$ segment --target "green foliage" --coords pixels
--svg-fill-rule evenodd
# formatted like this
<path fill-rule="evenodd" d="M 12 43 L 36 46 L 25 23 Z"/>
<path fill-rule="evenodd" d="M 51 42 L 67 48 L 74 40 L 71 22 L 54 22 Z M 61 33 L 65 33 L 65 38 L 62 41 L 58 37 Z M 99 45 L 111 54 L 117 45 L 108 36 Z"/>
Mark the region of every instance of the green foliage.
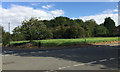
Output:
<path fill-rule="evenodd" d="M 98 36 L 107 36 L 109 32 L 107 28 L 102 25 L 101 26 L 97 26 L 95 32 L 97 37 Z"/>
<path fill-rule="evenodd" d="M 0 43 L 2 43 L 2 34 L 3 28 L 4 27 L 0 26 Z"/>
<path fill-rule="evenodd" d="M 4 46 L 8 45 L 10 42 L 10 33 L 8 32 L 6 32 L 2 34 L 2 42 Z"/>
<path fill-rule="evenodd" d="M 45 24 L 41 21 L 36 18 L 31 18 L 31 19 L 27 21 L 28 20 L 24 20 L 22 23 L 22 26 L 20 27 L 16 27 L 13 31 L 13 37 L 17 38 L 15 37 L 17 36 L 20 37 L 19 40 L 21 38 L 22 40 L 26 39 L 24 40 L 30 40 L 31 43 L 33 41 L 31 40 L 44 39 L 52 38 L 52 34 L 53 35 L 50 30 L 48 30 Z M 19 39 L 15 39 L 17 40 Z"/>
<path fill-rule="evenodd" d="M 87 32 L 87 36 L 90 37 L 94 37 L 95 33 L 95 28 L 99 25 L 92 19 L 87 21 L 86 21 L 83 27 L 86 31 Z"/>
<path fill-rule="evenodd" d="M 115 23 L 110 17 L 106 17 L 108 18 L 105 18 L 104 26 L 109 30 L 109 35 L 111 36 L 115 34 L 113 34 L 114 32 L 115 27 Z"/>
<path fill-rule="evenodd" d="M 69 38 L 81 38 L 85 37 L 85 32 L 84 28 L 83 28 L 79 26 L 72 26 L 67 30 Z"/>
<path fill-rule="evenodd" d="M 84 22 L 83 20 L 79 19 L 74 19 L 74 20 L 67 17 L 60 16 L 50 20 L 41 20 L 37 18 L 30 18 L 29 20 L 25 20 L 22 22 L 22 26 L 20 26 L 16 27 L 13 31 L 12 38 L 10 38 L 14 41 L 23 40 L 30 40 L 30 42 L 33 40 L 50 39 L 60 39 L 77 38 L 92 37 L 101 36 L 112 36 L 110 35 L 114 36 L 119 34 L 118 33 L 114 34 L 113 30 L 116 28 L 115 25 L 114 21 L 109 17 L 105 19 L 105 22 L 99 25 L 92 19 L 90 20 L 88 20 Z"/>

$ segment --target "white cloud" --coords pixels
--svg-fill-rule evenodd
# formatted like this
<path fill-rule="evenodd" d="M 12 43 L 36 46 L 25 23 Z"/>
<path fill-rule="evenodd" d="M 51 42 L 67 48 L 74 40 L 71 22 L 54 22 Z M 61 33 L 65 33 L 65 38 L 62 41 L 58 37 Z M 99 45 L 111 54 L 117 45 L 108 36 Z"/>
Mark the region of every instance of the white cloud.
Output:
<path fill-rule="evenodd" d="M 115 10 L 109 9 L 106 10 L 102 12 L 106 14 L 108 14 L 115 13 L 113 12 L 118 12 L 118 9 L 113 9 Z"/>
<path fill-rule="evenodd" d="M 103 23 L 106 17 L 111 17 L 115 22 L 117 27 L 118 25 L 118 13 L 114 13 L 114 12 L 118 12 L 118 10 L 116 9 L 112 10 L 108 10 L 104 11 L 100 14 L 93 15 L 87 16 L 82 16 L 79 18 L 84 20 L 82 21 L 84 21 L 88 20 L 93 19 L 99 24 Z"/>
<path fill-rule="evenodd" d="M 63 15 L 64 13 L 64 11 L 62 10 L 55 10 L 50 12 L 52 13 L 50 14 L 53 14 L 53 16 Z"/>
<path fill-rule="evenodd" d="M 45 5 L 47 6 L 42 6 L 42 8 L 48 9 L 54 6 L 50 5 Z"/>
<path fill-rule="evenodd" d="M 118 2 L 120 0 L 110 0 L 110 2 Z"/>
<path fill-rule="evenodd" d="M 46 11 L 39 9 L 35 9 L 31 7 L 20 6 L 16 5 L 12 5 L 11 8 L 7 9 L 2 8 L 0 4 L 0 13 L 1 15 L 0 16 L 1 20 L 0 18 L 0 23 L 4 28 L 7 32 L 8 30 L 8 22 L 12 23 L 11 24 L 11 31 L 16 27 L 21 25 L 21 23 L 24 19 L 28 19 L 27 20 L 31 18 L 32 17 L 40 17 L 41 19 L 42 20 L 47 19 L 45 20 L 49 20 L 57 16 L 60 16 L 64 14 L 64 11 L 62 10 Z"/>
<path fill-rule="evenodd" d="M 31 5 L 36 6 L 34 5 L 39 5 L 41 3 L 32 3 Z"/>

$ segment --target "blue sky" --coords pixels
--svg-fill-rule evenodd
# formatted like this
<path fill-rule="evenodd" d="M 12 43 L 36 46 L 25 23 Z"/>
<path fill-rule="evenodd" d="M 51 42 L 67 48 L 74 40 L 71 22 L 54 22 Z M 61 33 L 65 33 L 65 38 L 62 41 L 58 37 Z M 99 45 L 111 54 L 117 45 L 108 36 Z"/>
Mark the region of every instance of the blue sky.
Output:
<path fill-rule="evenodd" d="M 119 3 L 115 2 L 91 2 L 93 3 L 87 2 L 11 2 L 13 3 L 9 2 L 3 2 L 2 5 L 2 7 L 8 9 L 6 8 L 10 8 L 12 4 L 23 6 L 31 7 L 35 9 L 42 9 L 47 10 L 41 7 L 43 6 L 50 5 L 54 6 L 48 10 L 54 10 L 59 9 L 64 10 L 64 15 L 62 16 L 66 16 L 72 18 L 73 17 L 78 18 L 80 16 L 87 16 L 91 15 L 98 14 L 108 9 L 114 10 L 112 9 L 117 9 L 117 4 Z M 34 4 L 36 5 L 33 5 Z"/>
<path fill-rule="evenodd" d="M 25 19 L 29 19 L 29 18 L 34 16 L 35 17 L 39 17 L 43 20 L 45 19 L 49 20 L 55 18 L 53 17 L 64 16 L 74 19 L 79 18 L 77 19 L 82 19 L 84 21 L 88 20 L 93 19 L 99 24 L 103 23 L 104 22 L 104 18 L 109 17 L 111 17 L 116 23 L 116 27 L 118 23 L 118 3 L 116 2 L 2 2 L 2 6 L 0 6 L 0 13 L 3 15 L 1 16 L 0 17 L 4 20 L 0 21 L 0 22 L 5 29 L 7 31 L 8 31 L 8 27 L 7 23 L 10 22 L 11 24 L 11 33 L 12 31 L 15 27 L 20 26 L 22 21 Z"/>

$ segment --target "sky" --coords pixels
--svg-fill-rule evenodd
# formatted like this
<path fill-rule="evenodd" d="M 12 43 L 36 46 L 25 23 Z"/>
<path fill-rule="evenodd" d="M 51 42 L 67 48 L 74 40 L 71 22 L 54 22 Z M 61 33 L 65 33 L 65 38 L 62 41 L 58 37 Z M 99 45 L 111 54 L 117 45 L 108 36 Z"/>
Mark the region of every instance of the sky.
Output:
<path fill-rule="evenodd" d="M 118 2 L 2 2 L 2 5 L 0 5 L 0 18 L 2 18 L 2 20 L 0 20 L 0 24 L 4 27 L 5 31 L 8 31 L 8 22 L 12 23 L 11 24 L 11 33 L 12 31 L 15 27 L 20 26 L 22 21 L 26 19 L 27 20 L 31 18 L 32 17 L 40 17 L 41 20 L 49 20 L 55 18 L 53 17 L 63 16 L 68 17 L 72 19 L 82 19 L 84 21 L 88 20 L 93 19 L 99 24 L 103 23 L 105 18 L 107 17 L 111 17 L 115 22 L 117 27 L 118 25 Z"/>
<path fill-rule="evenodd" d="M 120 0 L 0 0 L 3 2 L 118 2 Z"/>

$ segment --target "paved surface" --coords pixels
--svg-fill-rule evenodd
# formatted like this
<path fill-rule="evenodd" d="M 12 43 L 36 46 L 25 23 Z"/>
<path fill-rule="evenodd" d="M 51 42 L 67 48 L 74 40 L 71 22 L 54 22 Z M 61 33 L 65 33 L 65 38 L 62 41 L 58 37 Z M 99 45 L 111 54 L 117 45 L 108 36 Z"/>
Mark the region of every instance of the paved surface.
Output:
<path fill-rule="evenodd" d="M 2 58 L 3 64 L 2 69 L 5 70 L 117 70 L 119 66 L 118 64 L 118 60 L 120 60 L 120 54 L 119 56 L 118 52 L 120 49 L 118 46 L 112 45 L 110 43 L 110 46 L 97 46 L 83 47 L 70 49 L 66 49 L 46 51 L 28 50 L 30 51 L 17 51 L 3 50 L 3 53 Z"/>

